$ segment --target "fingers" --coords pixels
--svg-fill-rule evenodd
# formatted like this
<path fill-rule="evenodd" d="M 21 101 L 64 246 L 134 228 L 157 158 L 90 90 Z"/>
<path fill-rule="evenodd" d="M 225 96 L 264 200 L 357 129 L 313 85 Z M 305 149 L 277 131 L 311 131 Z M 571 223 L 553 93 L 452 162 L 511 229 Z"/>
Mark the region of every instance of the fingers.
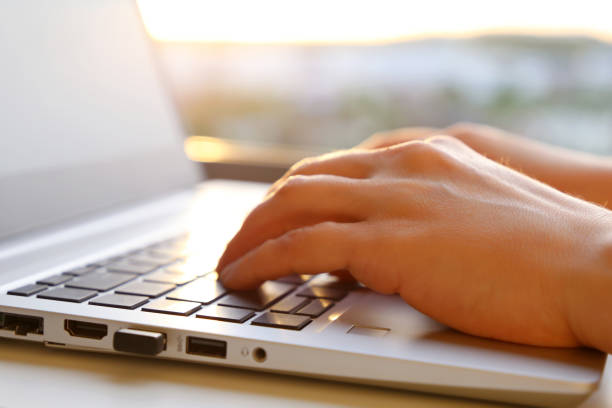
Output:
<path fill-rule="evenodd" d="M 349 163 L 360 163 L 354 159 L 358 157 L 365 163 L 377 163 L 376 174 L 393 180 L 386 183 L 379 183 L 376 177 L 366 180 L 335 176 L 326 174 L 308 175 L 294 175 L 279 183 L 276 190 L 247 217 L 241 229 L 227 247 L 217 266 L 218 271 L 236 259 L 265 241 L 279 236 L 293 229 L 326 221 L 347 222 L 358 222 L 376 216 L 384 207 L 390 212 L 394 206 L 393 191 L 388 187 L 392 184 L 401 184 L 400 188 L 413 190 L 418 197 L 423 195 L 423 183 L 411 179 L 415 175 L 450 174 L 457 171 L 462 165 L 460 159 L 445 151 L 463 146 L 460 142 L 448 137 L 435 137 L 422 141 L 408 142 L 388 148 L 366 151 L 359 155 L 344 155 L 331 158 L 311 166 L 325 166 L 329 169 L 334 169 L 336 164 L 341 171 L 345 157 Z M 405 213 L 414 210 L 418 213 L 425 211 L 418 204 L 418 200 L 414 200 L 395 210 Z M 367 169 L 374 176 L 374 169 L 367 164 L 362 167 Z"/>
<path fill-rule="evenodd" d="M 241 265 L 248 260 L 253 252 L 268 254 L 263 248 L 269 248 L 272 242 L 284 242 L 284 237 L 291 237 L 306 228 L 333 223 L 337 225 L 354 225 L 366 220 L 375 219 L 382 214 L 422 219 L 430 210 L 430 206 L 423 205 L 431 195 L 432 187 L 438 184 L 437 177 L 458 173 L 463 167 L 461 151 L 468 148 L 456 139 L 445 136 L 435 136 L 422 141 L 407 142 L 387 148 L 346 153 L 330 156 L 304 164 L 294 170 L 306 174 L 294 175 L 280 182 L 274 192 L 247 217 L 241 229 L 228 245 L 217 267 L 217 271 L 233 270 L 228 265 Z M 410 198 L 397 205 L 393 191 L 405 191 Z M 365 177 L 365 179 L 326 174 L 315 174 L 319 171 Z M 252 277 L 248 284 L 273 277 L 261 275 Z M 320 271 L 342 269 L 342 265 L 326 265 Z M 276 273 L 313 273 L 307 270 L 284 270 Z M 320 243 L 315 250 L 326 250 L 325 245 Z"/>
<path fill-rule="evenodd" d="M 466 149 L 471 150 L 458 140 L 449 136 L 437 135 L 421 140 L 416 140 L 398 144 L 385 148 L 371 150 L 372 154 L 377 157 L 381 165 L 373 173 L 375 177 L 386 177 L 396 179 L 423 178 L 432 180 L 446 177 L 458 169 L 462 164 L 461 157 Z"/>
<path fill-rule="evenodd" d="M 268 196 L 272 194 L 291 176 L 300 175 L 327 174 L 356 179 L 364 179 L 369 177 L 377 164 L 368 151 L 353 150 L 348 151 L 336 152 L 314 158 L 305 159 L 297 163 L 290 169 L 278 180 L 274 184 L 268 192 Z"/>
<path fill-rule="evenodd" d="M 281 236 L 267 241 L 231 264 L 221 272 L 220 277 L 223 284 L 229 288 L 238 289 L 254 288 L 265 280 L 270 280 L 294 273 L 299 274 L 311 274 L 343 269 L 348 269 L 352 254 L 360 249 L 363 235 L 359 223 L 349 224 L 330 222 L 326 222 L 293 230 Z"/>
<path fill-rule="evenodd" d="M 401 144 L 411 141 L 415 144 L 434 139 L 440 139 L 434 136 L 439 134 L 439 130 L 432 128 L 410 128 L 373 135 L 370 149 L 355 149 L 333 153 L 303 160 L 297 163 L 278 180 L 274 184 L 267 193 L 267 197 L 275 193 L 285 182 L 290 176 L 301 175 L 326 174 L 356 179 L 370 178 L 385 165 L 385 157 L 379 153 L 385 148 L 393 150 Z M 374 140 L 378 138 L 383 141 L 388 139 L 389 143 L 378 143 Z M 363 145 L 368 145 L 368 140 Z"/>
<path fill-rule="evenodd" d="M 374 211 L 374 203 L 375 195 L 367 194 L 366 187 L 363 180 L 355 180 L 342 177 L 323 175 L 313 176 L 295 176 L 291 178 L 274 194 L 252 211 L 243 224 L 241 229 L 228 245 L 218 264 L 218 270 L 223 268 L 228 264 L 265 241 L 279 236 L 290 230 L 326 221 L 347 222 L 356 222 L 365 219 L 370 212 Z"/>

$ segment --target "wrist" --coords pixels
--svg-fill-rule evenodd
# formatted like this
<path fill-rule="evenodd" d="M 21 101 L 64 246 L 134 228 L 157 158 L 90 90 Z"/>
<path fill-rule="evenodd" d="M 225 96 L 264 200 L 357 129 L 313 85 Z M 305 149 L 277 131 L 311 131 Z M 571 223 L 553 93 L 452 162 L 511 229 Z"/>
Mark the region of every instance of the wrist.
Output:
<path fill-rule="evenodd" d="M 577 247 L 583 247 L 585 258 L 584 266 L 578 270 L 570 271 L 565 287 L 566 313 L 568 320 L 568 325 L 581 345 L 598 349 L 612 354 L 612 216 L 612 212 L 604 210 L 603 216 L 598 219 L 598 231 L 586 243 L 586 249 L 583 244 Z"/>

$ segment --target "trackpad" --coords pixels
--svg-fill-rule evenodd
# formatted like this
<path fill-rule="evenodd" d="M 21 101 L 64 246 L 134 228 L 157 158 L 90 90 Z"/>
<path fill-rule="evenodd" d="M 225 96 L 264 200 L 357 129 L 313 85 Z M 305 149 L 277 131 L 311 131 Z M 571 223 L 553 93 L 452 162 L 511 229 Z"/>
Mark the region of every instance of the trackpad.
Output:
<path fill-rule="evenodd" d="M 398 295 L 383 295 L 368 291 L 352 306 L 337 319 L 332 325 L 337 329 L 343 329 L 345 333 L 372 337 L 405 336 L 412 338 L 424 336 L 447 329 L 447 327 L 436 322 L 410 306 Z"/>

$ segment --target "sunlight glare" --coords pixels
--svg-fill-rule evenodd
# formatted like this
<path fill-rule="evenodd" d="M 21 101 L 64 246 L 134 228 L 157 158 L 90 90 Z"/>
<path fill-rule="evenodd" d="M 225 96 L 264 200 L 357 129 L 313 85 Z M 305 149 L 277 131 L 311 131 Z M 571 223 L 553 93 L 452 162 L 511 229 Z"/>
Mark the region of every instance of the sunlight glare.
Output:
<path fill-rule="evenodd" d="M 258 44 L 277 43 L 321 44 L 330 43 L 355 44 L 389 42 L 424 37 L 452 36 L 457 37 L 488 33 L 564 35 L 587 35 L 606 40 L 612 39 L 612 25 L 609 18 L 612 13 L 612 2 L 593 0 L 573 2 L 519 0 L 502 2 L 477 0 L 452 1 L 434 0 L 416 2 L 389 0 L 366 1 L 350 0 L 311 0 L 307 1 L 275 0 L 174 0 L 139 0 L 138 2 L 147 30 L 156 40 L 167 41 Z"/>

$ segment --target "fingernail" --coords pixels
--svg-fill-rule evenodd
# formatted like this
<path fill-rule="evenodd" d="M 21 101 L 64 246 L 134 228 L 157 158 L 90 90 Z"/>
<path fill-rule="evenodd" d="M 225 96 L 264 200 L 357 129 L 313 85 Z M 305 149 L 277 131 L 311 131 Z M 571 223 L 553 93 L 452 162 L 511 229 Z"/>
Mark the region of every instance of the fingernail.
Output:
<path fill-rule="evenodd" d="M 226 267 L 219 273 L 219 279 L 220 279 L 222 283 L 224 283 L 230 280 L 233 273 L 235 269 L 234 265 L 230 265 Z"/>
<path fill-rule="evenodd" d="M 220 276 L 223 272 L 224 272 L 228 265 L 228 262 L 225 262 L 224 257 L 223 255 L 219 260 L 217 264 L 216 269 Z"/>

